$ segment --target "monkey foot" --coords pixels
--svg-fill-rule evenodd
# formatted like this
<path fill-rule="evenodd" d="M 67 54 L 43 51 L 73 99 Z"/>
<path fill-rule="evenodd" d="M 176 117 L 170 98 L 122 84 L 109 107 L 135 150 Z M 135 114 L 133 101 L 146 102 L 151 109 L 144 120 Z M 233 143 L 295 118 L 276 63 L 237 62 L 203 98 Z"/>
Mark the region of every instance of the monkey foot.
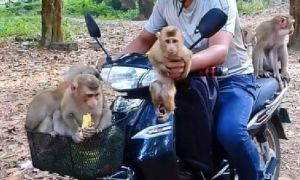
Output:
<path fill-rule="evenodd" d="M 52 137 L 55 137 L 59 134 L 57 132 L 53 131 L 51 132 L 50 133 L 51 138 Z"/>
<path fill-rule="evenodd" d="M 270 72 L 265 72 L 261 74 L 260 73 L 259 77 L 266 78 L 268 78 L 272 76 L 272 73 Z"/>

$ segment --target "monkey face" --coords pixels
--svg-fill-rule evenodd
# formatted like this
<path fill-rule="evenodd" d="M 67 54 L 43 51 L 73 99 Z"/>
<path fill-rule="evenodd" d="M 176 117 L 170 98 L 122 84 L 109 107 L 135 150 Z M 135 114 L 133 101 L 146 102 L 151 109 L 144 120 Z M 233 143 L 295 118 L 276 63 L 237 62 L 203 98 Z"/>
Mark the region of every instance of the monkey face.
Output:
<path fill-rule="evenodd" d="M 183 44 L 183 36 L 181 32 L 177 27 L 173 26 L 167 26 L 162 29 L 158 37 L 159 39 L 160 47 L 162 51 L 166 57 L 176 57 L 178 54 Z"/>
<path fill-rule="evenodd" d="M 295 19 L 291 16 L 286 16 L 282 15 L 276 18 L 278 18 L 278 24 L 280 29 L 288 29 L 289 31 L 289 35 L 293 34 L 294 30 L 294 25 Z"/>
<path fill-rule="evenodd" d="M 166 51 L 169 56 L 173 56 L 177 54 L 179 46 L 178 43 L 178 39 L 174 37 L 170 37 L 165 39 L 165 43 Z"/>
<path fill-rule="evenodd" d="M 98 90 L 92 90 L 87 87 L 82 87 L 80 91 L 81 91 L 80 93 L 82 101 L 82 102 L 86 104 L 88 108 L 93 109 L 97 107 L 98 106 L 99 94 L 100 94 Z"/>
<path fill-rule="evenodd" d="M 73 86 L 72 90 L 73 96 L 73 97 L 78 104 L 82 107 L 86 107 L 91 110 L 97 108 L 99 102 L 99 96 L 101 92 L 100 93 L 100 88 L 96 89 L 91 89 L 86 86 L 79 87 Z"/>
<path fill-rule="evenodd" d="M 256 39 L 255 32 L 254 34 L 251 30 L 247 29 L 242 29 L 242 31 L 244 42 L 246 46 L 255 46 L 257 43 L 257 37 Z"/>

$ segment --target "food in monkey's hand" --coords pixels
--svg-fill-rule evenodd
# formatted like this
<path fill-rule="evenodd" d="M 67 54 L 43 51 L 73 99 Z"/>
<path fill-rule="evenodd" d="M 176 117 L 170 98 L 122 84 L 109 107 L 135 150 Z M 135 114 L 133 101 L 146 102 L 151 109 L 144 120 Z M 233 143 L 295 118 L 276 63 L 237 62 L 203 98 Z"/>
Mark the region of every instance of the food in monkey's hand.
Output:
<path fill-rule="evenodd" d="M 86 128 L 90 128 L 93 124 L 92 122 L 92 118 L 90 113 L 86 113 L 88 114 L 83 115 L 82 128 L 81 126 L 82 129 Z"/>

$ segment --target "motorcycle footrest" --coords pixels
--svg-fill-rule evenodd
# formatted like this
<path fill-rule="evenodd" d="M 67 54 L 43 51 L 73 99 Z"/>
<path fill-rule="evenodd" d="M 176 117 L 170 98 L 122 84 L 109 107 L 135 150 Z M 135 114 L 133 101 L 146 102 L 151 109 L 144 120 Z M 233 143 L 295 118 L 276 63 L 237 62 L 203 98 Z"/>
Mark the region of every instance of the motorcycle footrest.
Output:
<path fill-rule="evenodd" d="M 268 162 L 264 171 L 264 179 L 267 180 L 271 180 L 272 176 L 273 176 L 278 163 L 278 161 L 275 157 L 271 157 L 270 161 Z"/>

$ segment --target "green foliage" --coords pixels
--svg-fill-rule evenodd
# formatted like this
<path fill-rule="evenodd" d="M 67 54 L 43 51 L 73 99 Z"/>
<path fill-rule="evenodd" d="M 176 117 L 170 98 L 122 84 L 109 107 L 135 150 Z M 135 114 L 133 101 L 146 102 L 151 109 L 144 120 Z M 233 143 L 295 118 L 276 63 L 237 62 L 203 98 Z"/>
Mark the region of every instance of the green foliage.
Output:
<path fill-rule="evenodd" d="M 17 36 L 22 36 L 31 37 L 37 35 L 41 28 L 40 17 L 36 16 L 17 17 L 11 16 L 12 17 L 8 17 L 0 18 L 0 37 L 4 37 L 16 35 Z"/>
<path fill-rule="evenodd" d="M 138 15 L 138 11 L 136 10 L 123 11 L 119 10 L 114 10 L 112 6 L 107 5 L 105 2 L 97 3 L 93 0 L 65 0 L 64 3 L 64 10 L 65 14 L 72 15 L 81 16 L 85 13 L 88 12 L 95 16 L 99 16 L 105 19 L 130 19 Z M 109 2 L 108 0 L 107 3 Z"/>
<path fill-rule="evenodd" d="M 237 2 L 238 10 L 240 14 L 247 14 L 256 13 L 265 9 L 270 6 L 273 0 L 242 0 L 241 2 L 241 0 Z"/>
<path fill-rule="evenodd" d="M 33 1 L 18 2 L 12 3 L 8 6 L 6 8 L 0 7 L 0 11 L 5 11 L 11 13 L 9 14 L 20 15 L 32 15 L 39 14 L 39 13 L 41 10 L 41 1 L 39 0 L 31 0 Z M 0 12 L 0 16 L 1 18 L 1 14 Z"/>
<path fill-rule="evenodd" d="M 0 37 L 18 36 L 25 37 L 34 37 L 38 36 L 41 32 L 41 17 L 36 15 L 34 16 L 27 16 L 19 17 L 21 16 L 10 17 L 0 18 Z M 78 25 L 78 23 L 75 23 L 66 18 L 63 23 L 64 39 L 66 40 L 70 40 L 74 38 L 74 34 L 82 31 L 80 27 L 82 26 Z"/>

